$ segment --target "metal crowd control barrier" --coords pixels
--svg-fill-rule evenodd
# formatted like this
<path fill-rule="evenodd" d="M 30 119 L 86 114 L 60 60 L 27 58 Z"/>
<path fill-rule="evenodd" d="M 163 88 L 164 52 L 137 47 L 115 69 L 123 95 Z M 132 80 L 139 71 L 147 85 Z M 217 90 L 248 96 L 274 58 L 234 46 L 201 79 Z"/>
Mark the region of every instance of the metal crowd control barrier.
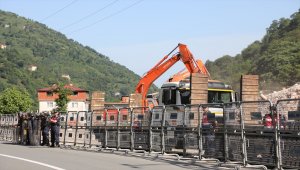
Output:
<path fill-rule="evenodd" d="M 201 152 L 199 149 L 199 140 L 197 139 L 200 139 L 199 130 L 198 126 L 199 126 L 200 119 L 199 112 L 199 106 L 197 105 L 189 105 L 185 107 L 184 125 L 183 138 L 183 147 L 184 145 L 183 151 L 183 155 L 189 156 L 193 155 L 197 155 L 199 156 Z"/>
<path fill-rule="evenodd" d="M 276 124 L 276 134 L 277 140 L 275 144 L 278 157 L 277 167 L 280 168 L 284 167 L 289 168 L 300 168 L 300 99 L 287 99 L 285 100 L 278 100 L 276 104 L 276 114 L 274 115 L 274 119 L 279 120 Z"/>
<path fill-rule="evenodd" d="M 165 124 L 164 129 L 165 137 L 164 142 L 165 140 L 165 150 L 166 152 L 177 153 L 182 153 L 184 148 L 184 141 L 185 117 L 185 108 L 182 104 L 182 106 L 175 105 L 177 106 L 167 106 L 165 109 Z"/>
<path fill-rule="evenodd" d="M 79 111 L 81 112 L 77 112 L 76 125 L 75 134 L 75 138 L 74 145 L 79 146 L 84 146 L 86 145 L 85 142 L 84 138 L 86 133 L 87 127 L 86 119 L 87 117 L 87 112 L 85 111 Z"/>
<path fill-rule="evenodd" d="M 60 139 L 62 144 L 66 146 L 91 147 L 96 147 L 104 149 L 120 150 L 125 149 L 129 151 L 146 151 L 163 155 L 174 154 L 190 158 L 197 156 L 199 160 L 216 159 L 229 163 L 238 163 L 242 166 L 247 167 L 251 164 L 265 168 L 264 165 L 279 169 L 288 168 L 300 168 L 300 99 L 288 99 L 286 100 L 280 100 L 274 105 L 268 101 L 256 101 L 215 104 L 189 105 L 156 106 L 151 109 L 145 107 L 125 108 L 108 108 L 91 112 L 75 112 L 61 113 L 61 128 Z M 18 124 L 20 128 L 16 127 L 18 119 L 16 115 L 1 115 L 0 120 L 0 141 L 5 141 L 27 143 L 35 145 L 40 143 L 40 120 L 37 116 L 20 120 Z M 207 112 L 207 107 L 211 109 Z"/>
<path fill-rule="evenodd" d="M 95 110 L 92 112 L 87 115 L 89 115 L 87 119 L 87 125 L 89 128 L 89 145 L 90 147 L 94 146 L 99 147 L 103 147 L 105 142 L 105 128 L 104 128 L 106 123 L 105 120 L 105 110 L 103 109 L 99 110 Z M 89 117 L 90 115 L 90 119 Z"/>
<path fill-rule="evenodd" d="M 254 102 L 241 102 L 240 106 L 242 114 L 242 121 L 243 147 L 243 162 L 245 166 L 246 163 L 262 165 L 275 166 L 276 158 L 276 154 L 274 146 L 275 139 L 274 136 L 274 128 L 271 126 L 267 126 L 263 124 L 267 116 L 272 115 L 272 104 L 268 101 L 258 101 Z"/>
<path fill-rule="evenodd" d="M 210 104 L 206 105 L 201 105 L 199 106 L 200 122 L 199 120 L 200 131 L 202 143 L 201 145 L 203 154 L 202 156 L 205 158 L 212 158 L 222 160 L 226 159 L 225 158 L 225 145 L 224 147 L 225 139 L 224 132 L 223 128 L 224 124 L 223 116 L 224 118 L 223 111 L 223 105 L 221 104 Z M 206 108 L 214 108 L 207 112 Z"/>
<path fill-rule="evenodd" d="M 149 138 L 151 131 L 150 127 L 151 123 L 151 113 L 149 108 L 145 107 L 136 107 L 138 108 L 133 108 L 131 114 L 132 119 L 131 120 L 131 147 L 131 151 L 136 150 L 149 150 L 150 148 L 150 138 Z"/>
<path fill-rule="evenodd" d="M 164 140 L 164 135 L 165 117 L 165 107 L 163 106 L 157 106 L 152 109 L 151 123 L 150 134 L 150 152 L 157 152 L 164 153 L 165 149 Z"/>
<path fill-rule="evenodd" d="M 119 125 L 119 109 L 115 108 L 111 109 L 110 107 L 109 109 L 105 109 L 105 135 L 105 148 L 119 148 L 119 141 L 118 137 L 119 131 L 118 133 Z"/>
<path fill-rule="evenodd" d="M 67 145 L 71 145 L 71 144 L 75 146 L 76 144 L 76 137 L 75 139 L 76 134 L 78 115 L 78 114 L 79 113 L 70 111 L 71 112 L 68 112 L 64 115 L 65 114 L 61 113 L 61 125 L 60 136 L 63 136 L 63 140 L 62 144 L 66 146 Z M 63 118 L 66 121 L 62 121 Z"/>

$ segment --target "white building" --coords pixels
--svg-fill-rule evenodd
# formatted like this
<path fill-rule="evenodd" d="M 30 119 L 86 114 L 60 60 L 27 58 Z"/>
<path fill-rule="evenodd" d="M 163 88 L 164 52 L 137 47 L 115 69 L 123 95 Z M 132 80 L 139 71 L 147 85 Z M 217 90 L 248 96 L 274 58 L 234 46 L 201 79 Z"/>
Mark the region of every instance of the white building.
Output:
<path fill-rule="evenodd" d="M 66 88 L 72 91 L 72 93 L 69 97 L 70 101 L 68 102 L 67 111 L 71 112 L 88 111 L 89 109 L 89 94 L 87 90 L 84 90 L 74 86 L 71 84 L 65 86 L 65 88 Z M 58 86 L 54 85 L 51 87 L 39 89 L 38 90 L 39 112 L 50 111 L 51 111 L 57 107 L 55 100 L 56 99 L 58 98 L 58 94 L 54 93 L 55 88 Z"/>

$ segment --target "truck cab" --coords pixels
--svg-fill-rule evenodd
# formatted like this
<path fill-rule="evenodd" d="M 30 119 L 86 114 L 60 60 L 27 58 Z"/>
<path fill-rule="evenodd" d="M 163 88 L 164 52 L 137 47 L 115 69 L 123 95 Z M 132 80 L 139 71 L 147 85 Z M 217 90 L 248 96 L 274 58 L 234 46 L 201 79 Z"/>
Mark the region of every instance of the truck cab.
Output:
<path fill-rule="evenodd" d="M 223 108 L 220 104 L 219 106 L 218 103 L 226 103 L 238 101 L 236 99 L 236 93 L 232 90 L 231 86 L 228 85 L 222 82 L 214 80 L 209 80 L 208 83 L 208 92 L 207 103 L 200 103 L 203 104 L 217 104 L 215 105 L 209 106 L 209 110 L 212 114 L 215 120 L 219 123 L 223 122 Z M 168 82 L 163 84 L 160 91 L 158 101 L 159 101 L 159 105 L 186 105 L 191 104 L 191 94 L 190 81 L 181 81 L 179 82 Z"/>
<path fill-rule="evenodd" d="M 159 104 L 162 105 L 184 105 L 189 104 L 191 103 L 190 98 L 191 97 L 190 82 L 188 81 L 180 81 L 178 82 L 167 82 L 162 85 L 159 95 Z M 236 101 L 236 97 L 235 93 L 230 86 L 222 82 L 214 80 L 209 80 L 208 85 L 208 96 L 207 103 L 225 103 L 234 102 Z"/>

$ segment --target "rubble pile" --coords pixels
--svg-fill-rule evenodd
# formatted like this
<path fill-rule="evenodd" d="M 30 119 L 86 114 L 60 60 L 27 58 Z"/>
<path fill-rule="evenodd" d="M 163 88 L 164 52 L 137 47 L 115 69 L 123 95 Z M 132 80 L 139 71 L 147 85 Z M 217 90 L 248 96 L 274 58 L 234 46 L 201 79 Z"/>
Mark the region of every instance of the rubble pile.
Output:
<path fill-rule="evenodd" d="M 261 98 L 265 100 L 269 100 L 273 103 L 275 103 L 279 100 L 286 99 L 300 99 L 300 83 L 298 83 L 288 88 L 284 88 L 283 90 L 279 91 L 274 91 L 274 92 L 267 95 L 264 95 L 261 91 Z"/>

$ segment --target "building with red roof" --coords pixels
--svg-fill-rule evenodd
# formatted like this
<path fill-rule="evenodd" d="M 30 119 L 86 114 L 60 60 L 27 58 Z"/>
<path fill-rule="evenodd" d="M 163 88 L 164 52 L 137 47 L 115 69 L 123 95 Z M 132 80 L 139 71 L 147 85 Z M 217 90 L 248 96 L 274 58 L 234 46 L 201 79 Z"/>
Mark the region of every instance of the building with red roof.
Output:
<path fill-rule="evenodd" d="M 88 111 L 90 102 L 89 101 L 89 91 L 79 88 L 71 84 L 68 84 L 64 86 L 64 87 L 72 91 L 72 95 L 68 96 L 70 101 L 68 102 L 67 111 L 77 112 L 80 111 Z M 38 94 L 39 108 L 39 112 L 47 111 L 51 111 L 57 107 L 56 104 L 55 99 L 59 98 L 58 97 L 58 94 L 54 92 L 57 87 L 58 86 L 54 84 L 53 86 L 45 88 L 42 88 L 37 90 Z"/>

